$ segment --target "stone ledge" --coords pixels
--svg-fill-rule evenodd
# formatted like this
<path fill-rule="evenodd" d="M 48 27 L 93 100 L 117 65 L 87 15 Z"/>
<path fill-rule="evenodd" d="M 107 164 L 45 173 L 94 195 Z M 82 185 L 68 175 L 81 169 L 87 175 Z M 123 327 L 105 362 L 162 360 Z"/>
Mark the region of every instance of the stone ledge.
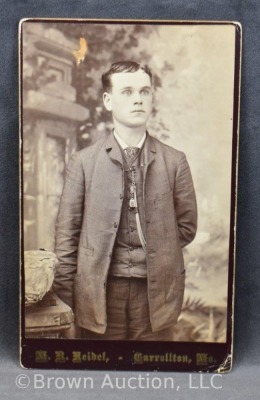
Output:
<path fill-rule="evenodd" d="M 53 118 L 68 119 L 76 122 L 80 122 L 84 121 L 88 119 L 90 114 L 88 109 L 76 103 L 71 102 L 60 98 L 55 98 L 46 94 L 45 94 L 31 90 L 24 92 L 23 99 L 23 106 L 24 110 L 28 111 L 36 112 L 40 112 Z"/>

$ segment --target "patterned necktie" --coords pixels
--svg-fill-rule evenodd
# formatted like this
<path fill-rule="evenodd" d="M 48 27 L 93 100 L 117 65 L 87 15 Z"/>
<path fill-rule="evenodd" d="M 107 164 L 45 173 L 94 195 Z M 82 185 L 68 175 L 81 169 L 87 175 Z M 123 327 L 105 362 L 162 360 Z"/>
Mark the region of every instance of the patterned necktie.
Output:
<path fill-rule="evenodd" d="M 136 157 L 139 152 L 140 149 L 137 147 L 128 147 L 124 149 L 124 152 L 127 157 L 131 160 L 132 160 Z"/>

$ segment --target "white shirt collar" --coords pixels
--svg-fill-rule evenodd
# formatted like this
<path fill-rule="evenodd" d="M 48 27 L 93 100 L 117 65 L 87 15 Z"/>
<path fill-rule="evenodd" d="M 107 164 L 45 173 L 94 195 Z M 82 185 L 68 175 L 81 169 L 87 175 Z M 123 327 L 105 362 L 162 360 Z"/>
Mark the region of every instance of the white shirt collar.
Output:
<path fill-rule="evenodd" d="M 117 141 L 124 151 L 127 147 L 131 147 L 127 145 L 124 141 L 115 131 L 114 129 L 114 136 Z M 136 146 L 133 147 L 136 147 L 141 148 L 146 138 L 146 131 L 143 136 Z"/>

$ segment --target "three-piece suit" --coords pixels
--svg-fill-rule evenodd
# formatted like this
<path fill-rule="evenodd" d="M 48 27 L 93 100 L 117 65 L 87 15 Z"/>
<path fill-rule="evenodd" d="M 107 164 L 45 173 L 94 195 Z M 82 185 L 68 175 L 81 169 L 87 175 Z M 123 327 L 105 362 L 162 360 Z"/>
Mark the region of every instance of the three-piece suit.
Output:
<path fill-rule="evenodd" d="M 74 153 L 68 167 L 56 225 L 56 251 L 59 261 L 59 266 L 55 276 L 54 289 L 60 298 L 73 308 L 77 325 L 88 330 L 102 334 L 107 330 L 106 296 L 107 284 L 116 243 L 118 239 L 123 204 L 126 193 L 125 185 L 123 155 L 113 133 L 79 152 Z M 197 211 L 195 193 L 189 166 L 184 153 L 162 143 L 148 134 L 142 149 L 142 161 L 140 165 L 142 180 L 142 189 L 140 195 L 142 199 L 141 222 L 146 242 L 145 263 L 151 328 L 155 332 L 176 324 L 182 306 L 185 282 L 185 273 L 182 248 L 191 242 L 195 236 L 197 225 Z"/>

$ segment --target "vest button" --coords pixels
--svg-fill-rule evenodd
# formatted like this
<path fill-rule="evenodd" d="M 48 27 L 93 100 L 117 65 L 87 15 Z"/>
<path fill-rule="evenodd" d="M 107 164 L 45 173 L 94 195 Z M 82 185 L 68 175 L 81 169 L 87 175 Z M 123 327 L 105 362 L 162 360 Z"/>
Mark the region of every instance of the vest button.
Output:
<path fill-rule="evenodd" d="M 130 247 L 129 250 L 132 251 L 135 249 L 132 247 Z"/>
<path fill-rule="evenodd" d="M 114 223 L 114 228 L 117 228 L 118 226 L 118 225 L 115 221 Z"/>
<path fill-rule="evenodd" d="M 133 267 L 133 263 L 129 263 L 129 267 L 132 268 Z"/>
<path fill-rule="evenodd" d="M 124 199 L 122 198 L 124 197 L 122 193 L 120 193 L 120 199 Z"/>

